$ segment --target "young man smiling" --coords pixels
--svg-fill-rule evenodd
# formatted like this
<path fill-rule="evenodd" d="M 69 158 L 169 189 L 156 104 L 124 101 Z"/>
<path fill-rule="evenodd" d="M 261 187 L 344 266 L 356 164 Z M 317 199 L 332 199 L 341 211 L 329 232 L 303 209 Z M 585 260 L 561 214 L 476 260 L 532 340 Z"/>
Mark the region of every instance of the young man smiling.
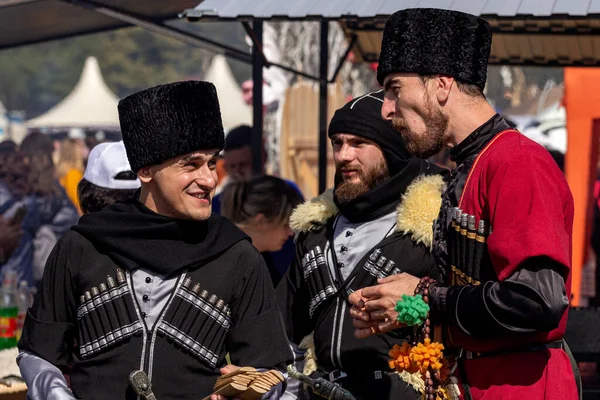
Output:
<path fill-rule="evenodd" d="M 216 157 L 225 142 L 215 86 L 207 82 L 181 82 L 155 87 L 132 95 L 119 102 L 119 115 L 124 142 L 132 170 L 136 171 L 141 182 L 139 197 L 121 204 L 109 205 L 101 211 L 84 216 L 78 225 L 57 244 L 47 264 L 40 292 L 27 317 L 20 347 L 19 365 L 32 398 L 136 399 L 136 395 L 129 383 L 129 374 L 135 370 L 144 370 L 151 381 L 156 398 L 198 399 L 210 394 L 217 377 L 236 368 L 226 365 L 225 356 L 228 352 L 233 364 L 266 368 L 284 368 L 290 354 L 268 273 L 261 256 L 242 232 L 226 219 L 211 214 L 211 199 L 216 186 Z M 62 376 L 68 371 L 70 388 Z"/>

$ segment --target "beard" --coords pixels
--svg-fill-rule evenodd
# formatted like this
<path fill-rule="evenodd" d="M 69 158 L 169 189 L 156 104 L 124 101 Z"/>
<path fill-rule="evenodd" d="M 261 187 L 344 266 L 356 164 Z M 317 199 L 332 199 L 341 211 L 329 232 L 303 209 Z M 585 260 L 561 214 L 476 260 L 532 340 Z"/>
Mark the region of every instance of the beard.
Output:
<path fill-rule="evenodd" d="M 347 163 L 341 163 L 336 166 L 336 181 L 341 183 L 336 185 L 334 192 L 338 202 L 341 204 L 347 204 L 359 196 L 364 194 L 385 181 L 390 177 L 389 171 L 385 160 L 382 160 L 378 165 L 366 170 L 356 168 L 357 173 L 359 178 L 359 182 L 344 182 L 341 174 L 339 171 L 343 168 L 354 169 Z"/>
<path fill-rule="evenodd" d="M 423 118 L 425 123 L 425 133 L 421 135 L 415 133 L 409 130 L 405 120 L 395 117 L 392 120 L 393 128 L 402 135 L 405 140 L 407 150 L 414 156 L 421 158 L 428 158 L 440 152 L 444 147 L 445 142 L 444 138 L 449 122 L 448 117 L 439 109 L 435 109 L 427 97 L 427 104 L 428 104 L 426 116 Z"/>

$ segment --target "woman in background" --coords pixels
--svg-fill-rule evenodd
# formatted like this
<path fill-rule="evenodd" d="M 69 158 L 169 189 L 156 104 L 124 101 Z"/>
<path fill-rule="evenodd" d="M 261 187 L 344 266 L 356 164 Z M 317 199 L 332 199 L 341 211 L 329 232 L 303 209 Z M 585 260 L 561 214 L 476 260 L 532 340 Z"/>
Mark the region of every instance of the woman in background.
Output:
<path fill-rule="evenodd" d="M 73 203 L 81 215 L 81 212 L 77 192 L 77 187 L 83 176 L 84 169 L 83 158 L 80 144 L 76 140 L 68 138 L 63 141 L 60 150 L 57 165 L 57 176 L 61 185 L 65 190 L 69 198 Z"/>
<path fill-rule="evenodd" d="M 275 287 L 283 275 L 279 271 L 286 270 L 288 266 L 275 266 L 269 253 L 279 251 L 292 234 L 289 224 L 289 218 L 294 208 L 302 202 L 302 197 L 291 185 L 279 178 L 265 175 L 254 178 L 248 181 L 231 181 L 224 187 L 221 197 L 221 214 L 230 220 L 250 237 L 254 246 L 260 251 L 264 258 Z"/>
<path fill-rule="evenodd" d="M 55 178 L 55 168 L 52 160 L 53 144 L 47 136 L 36 132 L 27 136 L 21 144 L 19 152 L 0 153 L 0 215 L 13 226 L 19 226 L 21 234 L 18 246 L 0 262 L 0 273 L 11 270 L 17 271 L 19 281 L 26 280 L 31 287 L 41 278 L 46 260 L 56 241 L 76 223 L 79 217 L 74 207 Z"/>

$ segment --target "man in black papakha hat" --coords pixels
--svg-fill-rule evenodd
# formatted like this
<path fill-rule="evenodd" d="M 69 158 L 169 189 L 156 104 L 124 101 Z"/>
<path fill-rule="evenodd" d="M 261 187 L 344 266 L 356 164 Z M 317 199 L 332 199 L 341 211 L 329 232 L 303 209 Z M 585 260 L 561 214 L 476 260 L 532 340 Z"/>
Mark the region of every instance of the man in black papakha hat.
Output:
<path fill-rule="evenodd" d="M 380 117 L 384 94 L 382 90 L 358 97 L 336 111 L 330 123 L 328 133 L 332 143 L 336 172 L 334 188 L 298 207 L 289 219 L 296 234 L 296 259 L 276 289 L 289 339 L 297 345 L 311 342 L 305 335 L 313 333 L 318 370 L 312 375 L 334 381 L 348 390 L 358 399 L 419 399 L 421 395 L 394 375 L 390 376 L 388 364 L 390 343 L 410 340 L 412 327 L 362 340 L 354 338 L 352 320 L 348 315 L 348 293 L 377 283 L 377 278 L 385 278 L 404 271 L 417 276 L 440 276 L 431 252 L 433 233 L 431 223 L 439 212 L 443 182 L 440 169 L 424 160 L 412 157 L 405 149 L 402 138 L 393 130 L 392 123 Z"/>
<path fill-rule="evenodd" d="M 491 27 L 486 21 L 466 13 L 434 9 L 407 9 L 393 14 L 385 25 L 377 77 L 386 90 L 382 114 L 406 140 L 408 150 L 418 157 L 429 157 L 447 146 L 457 167 L 451 174 L 442 198 L 442 207 L 435 225 L 434 252 L 445 279 L 428 284 L 432 322 L 445 325 L 445 335 L 432 338 L 461 355 L 456 373 L 463 384 L 461 388 L 466 399 L 577 399 L 578 395 L 574 376 L 577 370 L 562 340 L 566 326 L 571 277 L 571 238 L 573 218 L 573 200 L 564 176 L 546 150 L 508 125 L 487 102 L 483 94 L 492 38 Z M 394 306 L 403 294 L 412 295 L 420 282 L 423 289 L 428 283 L 410 274 L 401 274 L 386 283 L 359 291 L 350 296 L 357 337 L 371 336 L 373 325 L 384 331 L 399 327 Z M 455 215 L 482 228 L 480 239 L 486 241 L 480 261 L 461 252 L 452 222 Z"/>
<path fill-rule="evenodd" d="M 217 181 L 216 159 L 225 142 L 218 100 L 214 86 L 207 82 L 180 82 L 155 87 L 132 95 L 122 100 L 118 107 L 122 133 L 130 165 L 141 181 L 141 189 L 134 199 L 82 217 L 78 225 L 58 242 L 47 263 L 40 292 L 28 314 L 20 343 L 19 365 L 32 398 L 136 399 L 137 395 L 129 384 L 129 374 L 135 370 L 144 370 L 151 381 L 157 398 L 200 399 L 211 394 L 216 377 L 235 368 L 226 364 L 226 352 L 234 365 L 284 369 L 291 357 L 269 275 L 260 254 L 241 231 L 226 219 L 211 214 L 211 201 Z M 68 386 L 62 374 L 67 373 L 71 381 Z"/>

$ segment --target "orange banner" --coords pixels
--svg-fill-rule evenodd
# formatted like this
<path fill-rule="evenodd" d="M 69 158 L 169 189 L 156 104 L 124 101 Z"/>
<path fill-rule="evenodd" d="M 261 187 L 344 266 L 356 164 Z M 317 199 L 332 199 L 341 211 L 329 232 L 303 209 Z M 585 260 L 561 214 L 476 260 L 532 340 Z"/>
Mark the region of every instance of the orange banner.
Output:
<path fill-rule="evenodd" d="M 581 275 L 582 269 L 587 260 L 591 232 L 593 188 L 596 177 L 596 168 L 598 156 L 600 125 L 594 123 L 595 119 L 600 119 L 600 68 L 583 68 L 569 67 L 564 69 L 564 80 L 565 88 L 564 101 L 567 117 L 567 153 L 565 157 L 565 171 L 567 180 L 574 197 L 575 213 L 573 232 L 572 289 L 572 306 L 579 306 L 581 301 Z"/>

